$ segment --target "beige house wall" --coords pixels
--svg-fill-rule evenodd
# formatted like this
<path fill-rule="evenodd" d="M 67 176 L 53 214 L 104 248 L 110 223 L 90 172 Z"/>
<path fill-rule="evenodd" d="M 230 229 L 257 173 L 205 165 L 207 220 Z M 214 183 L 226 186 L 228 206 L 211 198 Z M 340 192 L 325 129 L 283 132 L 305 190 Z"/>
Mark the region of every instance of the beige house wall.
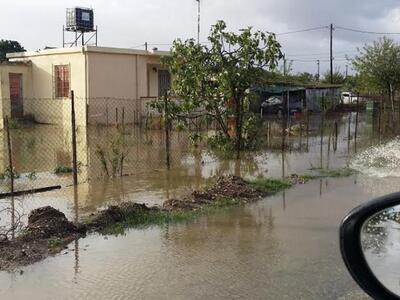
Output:
<path fill-rule="evenodd" d="M 70 87 L 75 93 L 76 120 L 78 125 L 86 125 L 87 121 L 91 123 L 105 122 L 105 120 L 116 121 L 121 119 L 123 108 L 126 122 L 134 122 L 138 120 L 140 111 L 144 109 L 149 97 L 158 97 L 158 70 L 161 69 L 160 56 L 168 54 L 164 52 L 155 52 L 140 50 L 97 47 L 86 46 L 73 48 L 41 50 L 36 52 L 13 53 L 8 55 L 9 61 L 18 62 L 30 61 L 31 66 L 25 70 L 29 76 L 29 88 L 24 88 L 24 115 L 32 114 L 36 121 L 43 123 L 60 124 L 66 126 L 70 125 L 71 115 L 70 99 L 55 99 L 54 69 L 55 65 L 70 65 Z M 2 87 L 0 90 L 7 90 Z"/>
<path fill-rule="evenodd" d="M 26 97 L 26 95 L 30 95 L 32 90 L 32 83 L 31 64 L 16 64 L 11 63 L 9 64 L 0 64 L 0 110 L 2 113 L 0 116 L 0 128 L 3 128 L 5 116 L 11 116 L 10 90 L 9 74 L 12 73 L 22 74 L 22 83 L 23 97 Z"/>
<path fill-rule="evenodd" d="M 129 123 L 139 122 L 140 116 L 146 108 L 146 102 L 148 102 L 148 97 L 158 97 L 158 75 L 157 71 L 161 68 L 160 55 L 155 56 L 140 52 L 128 52 L 116 53 L 110 50 L 109 52 L 96 52 L 89 49 L 87 63 L 88 61 L 88 88 L 89 86 L 88 99 L 89 110 L 88 119 L 89 123 L 120 123 L 122 118 L 122 111 L 124 111 L 124 122 Z"/>

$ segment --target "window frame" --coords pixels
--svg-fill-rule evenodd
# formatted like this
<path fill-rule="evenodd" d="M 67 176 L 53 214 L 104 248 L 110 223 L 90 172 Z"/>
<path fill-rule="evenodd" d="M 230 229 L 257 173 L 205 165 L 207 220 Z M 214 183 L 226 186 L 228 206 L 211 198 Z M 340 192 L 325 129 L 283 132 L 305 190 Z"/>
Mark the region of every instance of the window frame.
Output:
<path fill-rule="evenodd" d="M 56 99 L 64 99 L 69 98 L 71 89 L 71 69 L 70 64 L 56 64 L 58 65 L 53 65 L 53 94 L 54 92 L 53 98 Z M 61 79 L 59 79 L 59 74 L 61 74 Z"/>

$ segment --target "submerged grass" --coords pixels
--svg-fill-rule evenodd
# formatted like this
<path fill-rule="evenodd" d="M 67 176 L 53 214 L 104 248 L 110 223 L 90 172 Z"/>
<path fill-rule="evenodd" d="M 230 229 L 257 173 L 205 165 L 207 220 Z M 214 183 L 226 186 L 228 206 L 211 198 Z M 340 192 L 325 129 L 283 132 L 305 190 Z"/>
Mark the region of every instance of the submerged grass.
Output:
<path fill-rule="evenodd" d="M 125 215 L 124 221 L 110 224 L 99 231 L 102 234 L 109 235 L 107 234 L 116 235 L 123 234 L 127 228 L 144 228 L 155 225 L 160 225 L 190 221 L 200 216 L 217 212 L 223 209 L 227 209 L 248 203 L 250 200 L 237 197 L 237 198 L 222 197 L 216 199 L 213 203 L 205 204 L 198 208 L 190 210 L 181 209 L 175 210 L 166 210 L 158 208 L 157 209 L 141 210 Z M 292 174 L 291 176 L 284 178 L 278 178 L 258 177 L 244 182 L 251 188 L 261 192 L 266 196 L 274 194 L 287 189 L 299 183 L 302 184 L 314 179 L 329 177 L 346 177 L 356 173 L 356 171 L 346 167 L 339 169 L 314 169 L 316 175 L 307 174 L 303 175 Z"/>
<path fill-rule="evenodd" d="M 293 184 L 289 179 L 285 178 L 282 179 L 274 178 L 258 177 L 258 178 L 248 181 L 251 187 L 255 188 L 256 189 L 269 194 L 276 193 L 280 191 L 291 187 Z"/>
<path fill-rule="evenodd" d="M 174 211 L 160 210 L 142 210 L 131 214 L 127 214 L 122 222 L 110 224 L 98 232 L 101 234 L 106 235 L 118 235 L 123 234 L 127 228 L 146 228 L 151 226 L 186 222 L 188 221 L 192 221 L 198 217 L 201 216 L 217 212 L 222 210 L 231 208 L 240 204 L 244 204 L 244 202 L 239 199 L 233 198 L 222 198 L 224 199 L 219 199 L 212 204 L 208 205 L 195 210 L 178 210 Z"/>

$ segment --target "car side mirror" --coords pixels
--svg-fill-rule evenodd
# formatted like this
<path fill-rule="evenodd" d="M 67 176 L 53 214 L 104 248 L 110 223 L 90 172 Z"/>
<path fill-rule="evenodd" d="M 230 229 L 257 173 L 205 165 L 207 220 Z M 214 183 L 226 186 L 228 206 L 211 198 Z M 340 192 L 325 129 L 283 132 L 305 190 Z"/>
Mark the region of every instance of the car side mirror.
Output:
<path fill-rule="evenodd" d="M 348 270 L 354 279 L 362 289 L 374 299 L 400 299 L 400 193 L 394 193 L 373 200 L 354 209 L 346 216 L 342 222 L 340 229 L 340 245 L 342 257 Z"/>

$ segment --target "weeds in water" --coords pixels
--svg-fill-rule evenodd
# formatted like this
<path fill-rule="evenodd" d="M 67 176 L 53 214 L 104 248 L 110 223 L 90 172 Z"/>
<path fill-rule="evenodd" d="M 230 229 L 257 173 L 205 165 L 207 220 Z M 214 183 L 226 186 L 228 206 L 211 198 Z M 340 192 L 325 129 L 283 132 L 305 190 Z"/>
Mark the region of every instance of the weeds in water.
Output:
<path fill-rule="evenodd" d="M 289 179 L 285 178 L 282 179 L 274 178 L 259 177 L 255 179 L 247 182 L 254 188 L 263 192 L 270 193 L 276 193 L 280 191 L 291 187 L 292 185 L 291 181 Z"/>
<path fill-rule="evenodd" d="M 73 171 L 71 167 L 65 166 L 59 166 L 55 168 L 54 173 L 57 174 L 65 174 L 72 173 L 72 171 Z"/>
<path fill-rule="evenodd" d="M 103 145 L 97 144 L 95 153 L 100 161 L 104 173 L 109 177 L 115 177 L 118 175 L 123 176 L 123 168 L 125 160 L 128 155 L 130 149 L 126 137 L 124 127 L 122 129 L 118 129 L 117 133 L 107 144 Z"/>

